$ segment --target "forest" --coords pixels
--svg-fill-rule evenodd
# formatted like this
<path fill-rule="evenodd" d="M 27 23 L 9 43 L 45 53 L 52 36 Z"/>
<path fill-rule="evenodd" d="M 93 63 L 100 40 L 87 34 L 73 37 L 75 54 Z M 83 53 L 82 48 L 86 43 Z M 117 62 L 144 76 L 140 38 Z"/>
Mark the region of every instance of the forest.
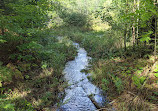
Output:
<path fill-rule="evenodd" d="M 73 43 L 77 43 L 87 51 L 87 55 L 92 58 L 88 61 L 90 65 L 80 71 L 91 76 L 87 76 L 90 82 L 102 90 L 103 96 L 105 96 L 108 102 L 102 107 L 98 107 L 96 104 L 96 111 L 158 111 L 158 35 L 158 0 L 0 0 L 0 111 L 60 111 L 59 109 L 64 103 L 60 102 L 65 98 L 65 89 L 71 85 L 64 79 L 63 71 L 67 62 L 75 59 L 78 54 L 78 50 Z M 72 109 L 71 111 L 86 111 L 84 110 L 76 110 Z M 62 110 L 66 111 L 70 110 Z"/>

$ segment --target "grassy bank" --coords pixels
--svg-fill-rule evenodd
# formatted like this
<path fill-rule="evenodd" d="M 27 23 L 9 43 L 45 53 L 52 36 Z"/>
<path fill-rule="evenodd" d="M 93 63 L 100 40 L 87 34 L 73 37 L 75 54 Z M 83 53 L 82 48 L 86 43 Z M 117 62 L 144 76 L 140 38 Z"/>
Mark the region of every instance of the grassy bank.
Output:
<path fill-rule="evenodd" d="M 64 87 L 67 85 L 64 81 L 62 73 L 66 62 L 73 59 L 76 54 L 76 48 L 73 47 L 71 42 L 66 38 L 61 41 L 57 41 L 57 36 L 53 36 L 51 29 L 47 29 L 42 31 L 41 30 L 34 33 L 34 39 L 29 42 L 24 42 L 24 44 L 20 44 L 13 46 L 12 42 L 5 44 L 0 44 L 4 46 L 1 52 L 0 58 L 1 56 L 0 73 L 0 111 L 36 111 L 34 110 L 47 111 L 52 110 L 53 105 L 60 102 L 63 95 L 59 96 L 59 93 L 64 91 Z M 15 47 L 16 51 L 9 51 L 9 44 L 12 44 L 12 47 Z"/>
<path fill-rule="evenodd" d="M 122 41 L 121 43 L 122 37 L 116 36 L 121 32 L 111 31 L 100 32 L 92 31 L 85 31 L 84 29 L 73 27 L 69 28 L 58 28 L 53 34 L 60 32 L 60 35 L 64 35 L 81 44 L 87 51 L 89 56 L 93 57 L 91 64 L 92 64 L 91 69 L 87 71 L 92 74 L 92 82 L 101 88 L 107 94 L 109 99 L 114 107 L 119 111 L 156 111 L 158 107 L 157 108 L 158 102 L 158 74 L 157 76 L 158 68 L 158 62 L 154 60 L 154 56 L 152 54 L 152 50 L 146 48 L 143 44 L 135 47 L 135 50 L 130 46 L 127 47 L 127 51 L 124 51 Z"/>

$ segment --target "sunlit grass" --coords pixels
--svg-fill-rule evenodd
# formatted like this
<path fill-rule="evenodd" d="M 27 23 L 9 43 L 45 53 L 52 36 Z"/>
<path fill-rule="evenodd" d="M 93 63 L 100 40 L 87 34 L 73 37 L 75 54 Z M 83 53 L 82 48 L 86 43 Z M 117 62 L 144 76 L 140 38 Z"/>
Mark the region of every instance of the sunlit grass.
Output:
<path fill-rule="evenodd" d="M 100 18 L 96 18 L 91 20 L 92 24 L 91 28 L 92 28 L 93 31 L 97 31 L 97 32 L 101 31 L 105 31 L 111 29 L 111 26 L 107 23 L 109 22 L 105 22 L 103 23 Z M 93 18 L 93 17 L 92 16 L 92 18 Z"/>
<path fill-rule="evenodd" d="M 114 103 L 114 105 L 119 111 L 123 110 L 126 111 L 133 110 L 146 111 L 157 108 L 155 104 L 157 99 L 156 99 L 158 91 L 158 86 L 157 82 L 158 78 L 154 77 L 154 72 L 149 72 L 150 68 L 154 63 L 151 58 L 149 59 L 132 59 L 131 57 L 125 59 L 121 58 L 117 58 L 109 60 L 100 60 L 96 62 L 92 63 L 92 68 L 90 72 L 92 73 L 93 82 L 95 83 L 104 90 L 106 91 L 106 92 L 111 101 L 116 99 L 118 101 Z M 120 90 L 116 90 L 121 87 L 122 87 L 121 84 L 116 83 L 114 77 L 116 78 L 119 77 L 122 82 L 123 87 L 124 88 Z M 130 100 L 130 105 L 125 103 L 129 103 Z M 128 94 L 128 91 L 132 93 Z M 118 84 L 119 86 L 115 85 Z"/>

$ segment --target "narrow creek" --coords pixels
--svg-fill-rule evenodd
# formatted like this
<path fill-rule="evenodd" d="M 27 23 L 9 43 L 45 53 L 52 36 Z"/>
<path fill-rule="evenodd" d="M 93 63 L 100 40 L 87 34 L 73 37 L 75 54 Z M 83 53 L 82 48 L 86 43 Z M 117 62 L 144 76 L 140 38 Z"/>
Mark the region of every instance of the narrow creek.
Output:
<path fill-rule="evenodd" d="M 87 52 L 82 48 L 80 47 L 78 43 L 74 43 L 74 45 L 77 49 L 78 50 L 78 54 L 75 59 L 76 60 L 70 61 L 67 63 L 63 72 L 65 78 L 69 85 L 69 87 L 65 89 L 66 96 L 62 102 L 64 104 L 57 110 L 60 111 L 96 111 L 98 107 L 102 107 L 105 105 L 106 101 L 106 97 L 102 96 L 101 90 L 90 82 L 88 79 L 86 74 L 81 72 L 81 70 L 85 69 L 88 65 L 88 64 L 90 57 L 87 56 Z"/>

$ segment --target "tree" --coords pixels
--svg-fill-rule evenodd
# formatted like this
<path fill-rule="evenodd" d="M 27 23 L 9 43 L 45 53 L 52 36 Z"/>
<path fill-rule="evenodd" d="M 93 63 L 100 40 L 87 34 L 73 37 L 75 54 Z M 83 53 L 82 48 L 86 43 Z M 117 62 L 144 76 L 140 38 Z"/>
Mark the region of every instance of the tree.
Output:
<path fill-rule="evenodd" d="M 18 46 L 21 46 L 21 44 L 29 43 L 30 42 L 31 43 L 35 37 L 36 33 L 47 25 L 48 20 L 49 22 L 49 18 L 48 14 L 51 9 L 50 2 L 49 0 L 39 0 L 41 1 L 33 0 L 28 0 L 30 1 L 22 0 L 3 0 L 1 1 L 0 10 L 0 31 L 1 29 L 0 40 L 2 41 L 6 41 L 0 43 L 0 47 L 1 55 L 4 55 L 2 56 L 1 56 L 0 60 L 3 60 L 8 61 L 10 55 L 19 51 Z"/>

